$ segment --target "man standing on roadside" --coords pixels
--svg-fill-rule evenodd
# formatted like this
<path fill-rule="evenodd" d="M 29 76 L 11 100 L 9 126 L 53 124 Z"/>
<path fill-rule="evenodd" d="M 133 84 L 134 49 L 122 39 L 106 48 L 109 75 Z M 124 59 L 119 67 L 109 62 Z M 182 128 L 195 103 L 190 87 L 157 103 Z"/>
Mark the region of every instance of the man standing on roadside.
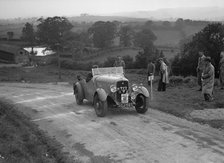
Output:
<path fill-rule="evenodd" d="M 219 88 L 223 90 L 224 88 L 224 51 L 222 51 L 220 55 L 219 70 L 219 76 L 221 88 Z"/>
<path fill-rule="evenodd" d="M 202 74 L 204 67 L 205 63 L 204 62 L 205 56 L 203 52 L 201 51 L 200 50 L 199 55 L 198 61 L 197 72 L 198 84 L 200 87 L 198 91 L 201 91 L 202 89 L 202 81 L 201 80 Z"/>
<path fill-rule="evenodd" d="M 202 93 L 204 96 L 205 101 L 213 101 L 213 95 L 214 81 L 215 75 L 214 71 L 214 67 L 211 63 L 211 59 L 210 57 L 206 57 L 204 60 L 205 63 L 204 68 L 202 75 Z"/>
<path fill-rule="evenodd" d="M 150 59 L 149 62 L 147 66 L 147 75 L 148 85 L 151 85 L 151 83 L 154 78 L 155 69 L 155 65 Z"/>
<path fill-rule="evenodd" d="M 158 91 L 166 91 L 166 84 L 169 83 L 168 74 L 168 68 L 166 64 L 165 63 L 162 58 L 159 59 L 160 67 L 160 78 L 158 86 Z"/>

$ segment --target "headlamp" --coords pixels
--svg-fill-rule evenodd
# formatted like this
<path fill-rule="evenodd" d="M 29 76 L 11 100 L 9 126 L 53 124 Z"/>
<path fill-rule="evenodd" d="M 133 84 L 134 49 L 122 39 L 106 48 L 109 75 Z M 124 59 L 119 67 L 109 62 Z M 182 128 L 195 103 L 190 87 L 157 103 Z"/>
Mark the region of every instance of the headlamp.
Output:
<path fill-rule="evenodd" d="M 117 89 L 115 85 L 111 85 L 110 88 L 111 92 L 113 93 L 117 91 Z"/>
<path fill-rule="evenodd" d="M 137 91 L 138 87 L 136 84 L 133 84 L 132 87 L 132 91 Z"/>

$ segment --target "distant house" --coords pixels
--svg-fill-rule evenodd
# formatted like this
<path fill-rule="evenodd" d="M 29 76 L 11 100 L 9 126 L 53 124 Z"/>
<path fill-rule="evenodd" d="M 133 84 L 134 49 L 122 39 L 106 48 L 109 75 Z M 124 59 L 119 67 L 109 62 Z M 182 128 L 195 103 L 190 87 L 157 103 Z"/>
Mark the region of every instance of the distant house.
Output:
<path fill-rule="evenodd" d="M 22 48 L 22 47 L 14 45 L 8 44 L 0 44 L 0 62 L 10 63 L 14 63 L 27 64 L 30 62 L 29 53 L 29 52 Z"/>

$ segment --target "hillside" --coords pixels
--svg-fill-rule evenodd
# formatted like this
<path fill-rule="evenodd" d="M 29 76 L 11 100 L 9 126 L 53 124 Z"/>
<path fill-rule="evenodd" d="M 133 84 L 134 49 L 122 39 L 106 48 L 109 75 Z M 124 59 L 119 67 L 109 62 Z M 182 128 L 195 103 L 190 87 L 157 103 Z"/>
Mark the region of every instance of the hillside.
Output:
<path fill-rule="evenodd" d="M 186 27 L 185 25 L 183 29 L 184 33 L 184 37 L 182 32 L 178 30 L 164 29 L 152 29 L 152 30 L 155 34 L 157 38 L 156 42 L 155 40 L 155 45 L 162 46 L 169 46 L 174 47 L 178 46 L 179 41 L 183 39 L 185 37 L 187 37 L 194 34 L 195 33 L 200 31 L 204 26 L 193 26 L 187 25 Z M 22 24 L 16 24 L 12 25 L 12 24 L 10 25 L 0 25 L 0 38 L 7 38 L 7 32 L 10 31 L 14 32 L 14 37 L 15 39 L 19 39 L 21 36 L 22 32 L 21 32 L 24 25 Z M 87 25 L 82 26 L 76 26 L 71 30 L 74 32 L 76 32 L 89 29 Z"/>
<path fill-rule="evenodd" d="M 222 6 L 218 7 L 192 7 L 172 8 L 163 8 L 156 10 L 137 11 L 131 12 L 126 12 L 114 14 L 116 16 L 122 16 L 138 18 L 150 18 L 153 20 L 174 20 L 177 18 L 190 19 L 195 20 L 199 20 L 218 21 L 223 21 L 224 19 L 224 11 Z"/>
<path fill-rule="evenodd" d="M 175 28 L 175 22 L 173 21 L 167 22 L 171 24 L 169 25 L 171 26 L 166 26 L 164 25 L 164 21 L 153 21 L 152 31 L 154 32 L 157 37 L 155 44 L 159 46 L 169 46 L 174 47 L 178 46 L 179 41 L 186 37 L 187 37 L 199 31 L 204 27 L 205 27 L 205 24 L 200 24 L 200 21 L 198 24 L 200 25 L 190 24 L 185 24 L 182 28 L 182 30 Z M 123 25 L 128 24 L 129 24 L 135 28 L 141 26 L 147 21 L 150 19 L 135 18 L 114 16 L 96 16 L 86 15 L 88 16 L 68 17 L 68 19 L 73 25 L 74 26 L 72 30 L 74 32 L 79 32 L 88 30 L 88 29 L 94 22 L 99 21 L 118 21 L 122 23 Z M 0 38 L 6 39 L 7 37 L 7 32 L 10 32 L 9 31 L 14 33 L 14 37 L 12 38 L 19 39 L 21 36 L 22 32 L 22 28 L 23 28 L 25 24 L 24 20 L 26 20 L 31 23 L 35 25 L 34 17 L 33 19 L 21 19 L 20 21 L 17 19 L 7 20 L 7 24 L 5 21 L 0 21 Z"/>

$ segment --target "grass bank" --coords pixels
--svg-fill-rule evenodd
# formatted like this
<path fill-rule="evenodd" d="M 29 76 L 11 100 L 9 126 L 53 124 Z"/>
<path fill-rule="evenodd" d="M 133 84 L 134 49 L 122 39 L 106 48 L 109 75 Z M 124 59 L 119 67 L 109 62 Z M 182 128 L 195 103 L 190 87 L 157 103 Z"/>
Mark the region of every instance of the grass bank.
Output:
<path fill-rule="evenodd" d="M 61 151 L 62 146 L 54 139 L 47 137 L 44 132 L 40 131 L 36 125 L 31 122 L 25 115 L 18 111 L 18 107 L 12 104 L 4 99 L 0 99 L 0 162 L 9 163 L 68 163 L 73 162 L 71 158 L 66 154 Z"/>

